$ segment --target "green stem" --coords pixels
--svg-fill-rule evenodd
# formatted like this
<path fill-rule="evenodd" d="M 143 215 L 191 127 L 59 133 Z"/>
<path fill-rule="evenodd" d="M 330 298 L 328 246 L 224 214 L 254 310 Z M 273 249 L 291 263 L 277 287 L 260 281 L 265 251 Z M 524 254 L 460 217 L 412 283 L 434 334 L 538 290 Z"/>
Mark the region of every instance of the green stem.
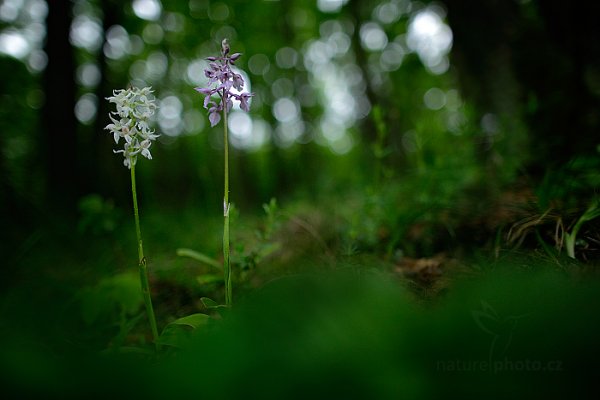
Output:
<path fill-rule="evenodd" d="M 223 242 L 224 269 L 225 293 L 226 306 L 232 306 L 232 281 L 230 261 L 229 223 L 229 213 L 230 209 L 229 200 L 229 180 L 228 145 L 228 119 L 227 106 L 226 103 L 223 110 L 224 134 L 224 201 L 223 205 L 224 209 L 224 219 Z"/>
<path fill-rule="evenodd" d="M 131 171 L 131 179 L 133 203 L 136 231 L 138 246 L 138 259 L 141 287 L 147 314 L 149 320 L 154 341 L 157 350 L 159 349 L 158 340 L 158 334 L 157 325 L 153 308 L 151 297 L 148 277 L 147 262 L 144 256 L 138 209 L 136 185 L 135 168 L 135 160 L 132 159 L 130 173 Z"/>
<path fill-rule="evenodd" d="M 578 220 L 570 233 L 565 234 L 566 240 L 566 247 L 568 256 L 575 259 L 575 244 L 577 235 L 581 227 L 584 223 L 594 219 L 600 216 L 600 208 L 599 210 L 600 202 L 596 201 L 592 203 L 586 211 Z"/>
<path fill-rule="evenodd" d="M 576 234 L 577 232 L 573 231 L 575 232 L 565 234 L 565 244 L 567 252 L 567 255 L 572 258 L 575 259 L 575 244 Z"/>

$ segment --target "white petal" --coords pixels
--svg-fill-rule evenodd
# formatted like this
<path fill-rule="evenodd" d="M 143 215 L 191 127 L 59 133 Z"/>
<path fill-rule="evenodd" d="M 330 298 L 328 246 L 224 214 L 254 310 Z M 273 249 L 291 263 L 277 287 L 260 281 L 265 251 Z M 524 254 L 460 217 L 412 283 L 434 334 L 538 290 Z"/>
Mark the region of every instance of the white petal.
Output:
<path fill-rule="evenodd" d="M 152 159 L 152 157 L 149 150 L 146 148 L 144 148 L 141 152 L 142 155 L 149 159 Z"/>

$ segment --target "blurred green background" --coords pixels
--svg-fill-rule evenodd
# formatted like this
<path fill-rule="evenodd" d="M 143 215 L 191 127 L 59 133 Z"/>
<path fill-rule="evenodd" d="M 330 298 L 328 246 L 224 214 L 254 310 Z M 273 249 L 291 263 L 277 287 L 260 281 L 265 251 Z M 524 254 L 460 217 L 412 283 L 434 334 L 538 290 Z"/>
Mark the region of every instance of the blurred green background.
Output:
<path fill-rule="evenodd" d="M 39 387 L 49 386 L 45 354 L 74 354 L 148 344 L 135 272 L 135 243 L 128 174 L 107 130 L 109 105 L 105 98 L 127 85 L 153 86 L 159 109 L 152 123 L 160 137 L 152 148 L 153 160 L 141 159 L 137 167 L 141 217 L 159 326 L 193 312 L 206 312 L 200 297 L 223 298 L 222 281 L 211 267 L 176 254 L 177 248 L 191 248 L 221 262 L 223 151 L 222 124 L 211 129 L 201 95 L 193 88 L 205 85 L 206 57 L 218 55 L 221 39 L 228 38 L 233 51 L 244 53 L 236 64 L 254 95 L 249 114 L 235 108 L 229 117 L 233 256 L 235 298 L 251 300 L 259 288 L 284 277 L 338 270 L 384 274 L 386 278 L 358 286 L 359 298 L 324 307 L 332 316 L 349 307 L 367 314 L 389 300 L 398 307 L 383 307 L 381 318 L 352 321 L 334 319 L 334 326 L 369 326 L 390 336 L 403 317 L 418 324 L 405 339 L 409 346 L 427 346 L 421 334 L 438 328 L 454 337 L 473 327 L 462 320 L 486 295 L 486 285 L 458 293 L 433 321 L 411 309 L 387 285 L 388 280 L 409 292 L 413 306 L 444 300 L 453 283 L 501 269 L 554 271 L 565 278 L 565 285 L 595 275 L 600 258 L 600 227 L 596 218 L 580 224 L 573 258 L 566 256 L 565 243 L 584 214 L 599 209 L 600 176 L 600 3 L 557 0 L 456 0 L 434 1 L 388 0 L 127 0 L 3 0 L 0 4 L 0 200 L 2 265 L 1 334 L 18 349 L 2 360 L 18 377 L 39 374 Z M 384 349 L 403 349 L 388 336 L 377 347 L 390 381 L 410 370 L 416 355 L 407 355 L 399 365 Z M 255 314 L 240 311 L 242 333 L 276 336 L 277 328 L 245 321 Z M 570 307 L 596 309 L 595 286 L 556 312 L 566 318 Z M 368 375 L 361 390 L 396 393 L 383 376 Z M 432 377 L 420 363 L 405 393 L 420 392 Z M 377 363 L 361 352 L 338 378 L 357 375 L 361 363 Z M 597 317 L 574 315 L 573 327 L 597 332 Z M 319 344 L 310 337 L 300 343 L 345 351 L 332 334 Z M 293 353 L 290 369 L 304 375 L 312 361 Z M 303 292 L 291 290 L 279 300 L 295 312 Z M 272 292 L 258 302 L 272 318 L 282 318 L 282 310 L 267 311 Z M 253 338 L 239 345 L 241 353 L 255 358 Z M 239 340 L 225 333 L 224 339 L 206 339 L 220 347 Z M 578 359 L 583 349 L 560 352 L 561 359 Z M 528 331 L 532 343 L 546 316 Z M 501 279 L 491 297 L 513 284 Z M 284 383 L 270 392 L 275 398 L 290 388 Z M 239 377 L 263 364 L 240 366 Z M 548 347 L 569 334 L 558 330 Z M 348 345 L 363 341 L 360 328 Z M 532 308 L 544 308 L 542 294 Z M 336 364 L 318 365 L 331 373 Z M 518 296 L 524 300 L 527 290 L 521 286 Z M 505 311 L 520 314 L 522 306 Z"/>
<path fill-rule="evenodd" d="M 129 210 L 128 176 L 111 150 L 114 146 L 103 127 L 109 122 L 107 96 L 126 85 L 152 86 L 161 107 L 154 124 L 162 139 L 154 148 L 155 160 L 139 167 L 141 198 L 147 208 L 219 210 L 222 194 L 222 136 L 220 126 L 210 130 L 197 87 L 205 84 L 205 57 L 218 53 L 220 40 L 228 37 L 234 50 L 245 54 L 238 63 L 254 96 L 250 115 L 235 109 L 230 119 L 232 154 L 232 198 L 238 208 L 253 214 L 272 197 L 284 200 L 300 193 L 326 209 L 322 202 L 341 202 L 348 208 L 357 205 L 347 200 L 353 191 L 363 198 L 370 187 L 379 195 L 394 185 L 398 191 L 391 200 L 410 206 L 444 207 L 454 214 L 473 193 L 485 209 L 509 186 L 536 192 L 550 171 L 563 172 L 545 194 L 535 193 L 543 205 L 562 197 L 572 185 L 589 197 L 597 186 L 600 75 L 596 5 L 568 5 L 561 1 L 443 2 L 319 0 L 315 2 L 295 1 L 71 1 L 58 2 L 7 0 L 1 6 L 0 66 L 7 77 L 2 84 L 2 209 L 8 226 L 26 231 L 45 217 L 58 219 L 75 212 L 85 196 L 96 194 L 119 209 Z M 386 210 L 390 232 L 402 228 L 392 210 Z M 7 241 L 24 239 L 8 228 Z M 478 204 L 469 204 L 464 212 L 472 216 Z M 575 183 L 583 173 L 588 181 Z"/>

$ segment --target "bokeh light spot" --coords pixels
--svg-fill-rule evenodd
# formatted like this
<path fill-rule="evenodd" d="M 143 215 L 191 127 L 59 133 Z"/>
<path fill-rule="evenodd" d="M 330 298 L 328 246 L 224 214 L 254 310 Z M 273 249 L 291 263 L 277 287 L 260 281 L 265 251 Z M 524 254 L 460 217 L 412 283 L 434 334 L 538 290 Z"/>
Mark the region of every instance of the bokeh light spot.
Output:
<path fill-rule="evenodd" d="M 204 129 L 205 125 L 205 118 L 203 114 L 199 110 L 195 109 L 189 109 L 184 113 L 183 120 L 183 124 L 185 132 L 189 134 L 195 134 L 200 132 Z"/>
<path fill-rule="evenodd" d="M 449 66 L 447 55 L 452 47 L 453 37 L 450 27 L 444 23 L 440 14 L 440 7 L 430 7 L 416 13 L 411 20 L 409 24 L 407 36 L 407 44 L 411 50 L 415 51 L 429 71 L 435 74 L 441 74 L 447 71 Z"/>
<path fill-rule="evenodd" d="M 74 112 L 77 119 L 82 123 L 86 125 L 92 123 L 96 115 L 97 111 L 98 100 L 96 95 L 90 93 L 86 93 L 80 97 L 75 106 Z"/>
<path fill-rule="evenodd" d="M 207 80 L 204 74 L 204 70 L 208 67 L 207 61 L 203 59 L 196 59 L 188 64 L 186 71 L 187 78 L 189 82 L 196 85 L 200 85 L 204 84 Z"/>
<path fill-rule="evenodd" d="M 230 15 L 230 9 L 225 3 L 219 2 L 210 5 L 208 12 L 209 18 L 214 21 L 226 21 Z"/>
<path fill-rule="evenodd" d="M 339 12 L 344 5 L 349 1 L 347 0 L 318 0 L 317 2 L 317 6 L 321 12 L 328 13 L 334 13 Z"/>
<path fill-rule="evenodd" d="M 253 122 L 251 118 L 247 113 L 240 111 L 234 111 L 229 115 L 228 124 L 231 134 L 231 141 L 234 146 L 238 148 L 242 148 L 249 147 L 252 141 Z"/>
<path fill-rule="evenodd" d="M 182 133 L 183 127 L 182 115 L 183 105 L 178 97 L 172 95 L 163 98 L 160 102 L 160 107 L 158 113 L 158 120 L 162 132 L 169 136 L 177 136 Z"/>
<path fill-rule="evenodd" d="M 162 10 L 162 6 L 159 0 L 134 0 L 132 6 L 134 12 L 136 16 L 142 19 L 150 21 L 155 21 L 159 19 Z"/>
<path fill-rule="evenodd" d="M 22 59 L 28 55 L 30 50 L 30 45 L 29 43 L 22 34 L 15 30 L 8 30 L 0 33 L 0 53 L 2 53 L 18 59 Z"/>
<path fill-rule="evenodd" d="M 298 119 L 299 115 L 299 108 L 297 104 L 293 100 L 289 98 L 281 98 L 276 100 L 273 106 L 273 114 L 278 121 L 283 122 L 290 122 Z"/>
<path fill-rule="evenodd" d="M 424 103 L 426 107 L 432 110 L 439 110 L 443 108 L 446 104 L 446 94 L 440 89 L 435 87 L 428 90 L 424 95 Z"/>
<path fill-rule="evenodd" d="M 294 83 L 290 79 L 286 78 L 278 78 L 271 86 L 271 92 L 275 98 L 287 97 L 291 97 L 294 92 Z"/>
<path fill-rule="evenodd" d="M 259 53 L 251 56 L 248 61 L 248 67 L 251 73 L 255 75 L 263 75 L 268 72 L 270 68 L 270 64 L 269 60 L 267 56 Z"/>
<path fill-rule="evenodd" d="M 97 50 L 101 47 L 103 39 L 103 29 L 101 23 L 97 18 L 93 18 L 87 15 L 82 14 L 75 17 L 71 25 L 70 38 L 71 43 L 76 46 L 88 50 L 89 52 L 93 52 Z"/>
<path fill-rule="evenodd" d="M 360 31 L 360 35 L 362 46 L 366 49 L 373 51 L 383 50 L 388 43 L 388 39 L 385 33 L 377 23 L 373 22 L 367 22 L 361 26 Z"/>
<path fill-rule="evenodd" d="M 23 4 L 23 0 L 5 0 L 0 6 L 0 20 L 7 23 L 10 23 L 16 20 L 19 14 L 19 12 Z"/>
<path fill-rule="evenodd" d="M 77 80 L 79 84 L 85 87 L 91 88 L 92 87 L 96 87 L 100 81 L 101 75 L 99 67 L 93 63 L 86 63 L 79 66 L 76 72 Z"/>
<path fill-rule="evenodd" d="M 278 50 L 275 57 L 277 65 L 281 68 L 287 69 L 292 68 L 296 65 L 298 59 L 298 55 L 295 49 L 288 47 L 283 47 Z"/>
<path fill-rule="evenodd" d="M 397 70 L 401 66 L 405 53 L 404 49 L 399 43 L 391 42 L 385 49 L 382 53 L 380 58 L 380 62 L 382 70 L 390 72 Z"/>
<path fill-rule="evenodd" d="M 152 23 L 147 25 L 144 29 L 142 33 L 142 37 L 144 41 L 148 44 L 159 44 L 162 40 L 164 36 L 164 32 L 161 26 L 155 23 Z"/>
<path fill-rule="evenodd" d="M 107 57 L 113 59 L 119 59 L 124 57 L 130 53 L 131 47 L 128 33 L 122 26 L 118 25 L 112 25 L 108 30 L 106 34 L 106 42 L 104 48 L 104 52 Z"/>

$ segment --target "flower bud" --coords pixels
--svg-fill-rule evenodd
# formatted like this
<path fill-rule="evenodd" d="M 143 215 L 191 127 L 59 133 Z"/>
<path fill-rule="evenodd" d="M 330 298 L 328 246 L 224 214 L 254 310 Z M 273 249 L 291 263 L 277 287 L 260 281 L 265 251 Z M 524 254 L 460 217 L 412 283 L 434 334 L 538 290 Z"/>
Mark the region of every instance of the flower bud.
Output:
<path fill-rule="evenodd" d="M 227 39 L 225 37 L 222 42 L 222 52 L 223 56 L 227 55 L 229 53 L 230 49 L 230 47 Z"/>

